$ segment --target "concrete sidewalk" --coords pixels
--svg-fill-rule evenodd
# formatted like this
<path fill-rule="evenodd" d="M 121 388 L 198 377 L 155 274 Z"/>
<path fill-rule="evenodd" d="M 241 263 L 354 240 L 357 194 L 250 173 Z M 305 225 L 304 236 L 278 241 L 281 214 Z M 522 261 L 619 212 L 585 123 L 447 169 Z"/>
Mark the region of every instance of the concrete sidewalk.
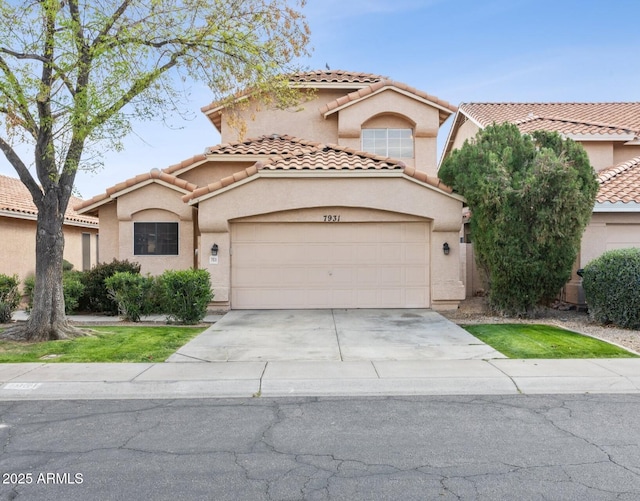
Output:
<path fill-rule="evenodd" d="M 354 361 L 350 362 L 320 361 L 213 362 L 138 364 L 72 364 L 56 363 L 0 364 L 0 400 L 84 399 L 188 398 L 315 396 L 466 395 L 557 394 L 580 393 L 640 393 L 640 359 L 538 360 L 493 359 L 489 360 Z"/>
<path fill-rule="evenodd" d="M 0 400 L 80 399 L 197 398 L 311 396 L 469 395 L 601 393 L 640 393 L 640 359 L 509 360 L 433 311 L 313 310 L 306 313 L 281 311 L 231 312 L 224 316 L 211 316 L 205 320 L 214 324 L 163 363 L 102 363 L 90 364 L 46 363 L 0 364 Z M 73 317 L 79 323 L 105 322 L 105 317 Z M 107 317 L 107 321 L 118 322 L 117 317 Z M 163 323 L 163 316 L 154 320 Z"/>

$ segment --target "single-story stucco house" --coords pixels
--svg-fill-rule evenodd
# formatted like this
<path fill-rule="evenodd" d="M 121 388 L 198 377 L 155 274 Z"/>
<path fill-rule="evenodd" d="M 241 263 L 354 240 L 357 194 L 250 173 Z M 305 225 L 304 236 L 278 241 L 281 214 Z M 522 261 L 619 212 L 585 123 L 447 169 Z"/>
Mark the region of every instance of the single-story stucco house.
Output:
<path fill-rule="evenodd" d="M 21 281 L 35 273 L 35 256 L 37 209 L 27 188 L 19 179 L 0 175 L 0 246 L 0 273 L 11 276 L 17 274 Z M 64 259 L 74 265 L 75 270 L 88 270 L 98 262 L 98 218 L 76 213 L 72 207 L 81 203 L 81 199 L 72 196 L 65 215 L 63 230 L 65 238 Z"/>
<path fill-rule="evenodd" d="M 607 250 L 629 247 L 640 247 L 640 103 L 613 102 L 609 103 L 464 103 L 459 106 L 447 139 L 443 159 L 454 149 L 461 147 L 464 142 L 474 137 L 479 130 L 493 123 L 509 122 L 517 125 L 523 134 L 539 130 L 555 131 L 582 144 L 598 176 L 600 186 L 592 218 L 583 236 L 581 248 L 571 279 L 565 288 L 563 300 L 576 304 L 584 304 L 584 297 L 580 278 L 575 272 Z M 475 287 L 480 285 L 480 280 L 469 273 L 466 279 L 468 295 L 474 294 Z M 470 262 L 468 269 L 473 269 Z"/>
<path fill-rule="evenodd" d="M 167 168 L 150 170 L 107 189 L 105 193 L 77 205 L 78 214 L 99 217 L 101 260 L 128 259 L 141 263 L 142 273 L 161 274 L 165 269 L 202 268 L 210 272 L 216 307 L 239 309 L 301 308 L 455 308 L 465 296 L 465 262 L 461 259 L 459 242 L 463 200 L 437 179 L 437 134 L 444 121 L 457 111 L 455 106 L 413 87 L 376 75 L 343 71 L 313 71 L 292 76 L 290 86 L 315 90 L 298 107 L 282 110 L 252 101 L 251 95 L 240 112 L 244 131 L 242 137 L 233 125 L 237 121 L 226 104 L 214 103 L 202 109 L 221 135 L 221 144 L 206 149 L 204 153 Z"/>

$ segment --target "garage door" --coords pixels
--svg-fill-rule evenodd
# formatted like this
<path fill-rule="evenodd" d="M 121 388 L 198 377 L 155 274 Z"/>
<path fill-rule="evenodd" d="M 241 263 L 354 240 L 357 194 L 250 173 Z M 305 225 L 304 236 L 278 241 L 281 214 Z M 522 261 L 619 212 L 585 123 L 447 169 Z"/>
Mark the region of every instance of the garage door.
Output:
<path fill-rule="evenodd" d="M 231 226 L 232 246 L 231 307 L 235 309 L 327 308 L 418 308 L 430 306 L 429 287 L 429 223 L 391 223 L 236 223 Z"/>

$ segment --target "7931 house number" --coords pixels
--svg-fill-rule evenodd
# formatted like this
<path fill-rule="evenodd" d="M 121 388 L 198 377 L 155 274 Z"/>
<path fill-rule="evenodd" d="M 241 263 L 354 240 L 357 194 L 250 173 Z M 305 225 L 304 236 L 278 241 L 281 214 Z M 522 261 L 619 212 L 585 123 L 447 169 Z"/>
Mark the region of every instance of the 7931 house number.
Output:
<path fill-rule="evenodd" d="M 324 215 L 323 217 L 323 221 L 326 222 L 334 223 L 335 222 L 340 222 L 340 215 Z"/>

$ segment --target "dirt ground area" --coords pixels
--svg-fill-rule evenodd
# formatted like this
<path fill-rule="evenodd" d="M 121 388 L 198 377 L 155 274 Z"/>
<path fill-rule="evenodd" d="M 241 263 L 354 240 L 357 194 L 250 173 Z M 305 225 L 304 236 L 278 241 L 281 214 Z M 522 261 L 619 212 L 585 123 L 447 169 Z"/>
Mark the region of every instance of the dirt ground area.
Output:
<path fill-rule="evenodd" d="M 586 312 L 568 308 L 564 305 L 558 305 L 552 308 L 541 308 L 534 318 L 528 319 L 521 319 L 491 315 L 486 306 L 486 299 L 481 296 L 463 301 L 457 310 L 439 312 L 444 316 L 458 324 L 499 323 L 526 323 L 549 324 L 601 339 L 640 354 L 640 330 L 631 330 L 600 324 L 592 320 Z"/>

